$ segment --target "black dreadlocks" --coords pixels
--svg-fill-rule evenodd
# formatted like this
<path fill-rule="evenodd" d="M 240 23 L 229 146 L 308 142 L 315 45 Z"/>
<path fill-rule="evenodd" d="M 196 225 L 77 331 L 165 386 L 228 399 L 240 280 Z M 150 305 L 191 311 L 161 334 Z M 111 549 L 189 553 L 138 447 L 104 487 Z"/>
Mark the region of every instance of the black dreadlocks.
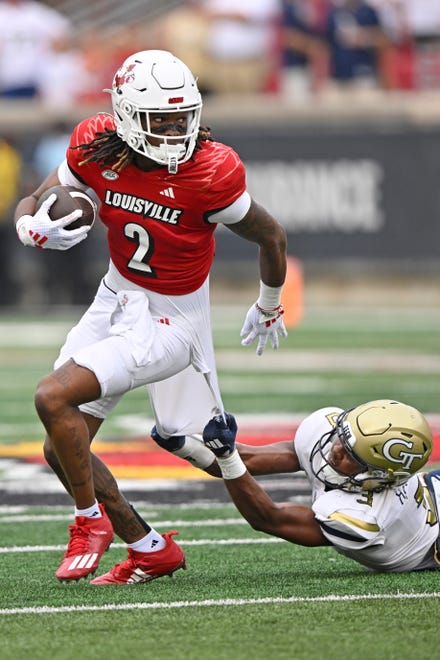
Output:
<path fill-rule="evenodd" d="M 133 149 L 118 136 L 116 130 L 111 130 L 107 128 L 103 131 L 97 132 L 95 138 L 89 143 L 81 144 L 71 148 L 82 150 L 85 157 L 79 164 L 81 166 L 90 162 L 96 162 L 104 166 L 108 166 L 114 171 L 119 172 L 132 163 L 136 153 Z M 200 149 L 202 141 L 213 141 L 210 127 L 200 127 L 195 149 L 194 152 Z"/>

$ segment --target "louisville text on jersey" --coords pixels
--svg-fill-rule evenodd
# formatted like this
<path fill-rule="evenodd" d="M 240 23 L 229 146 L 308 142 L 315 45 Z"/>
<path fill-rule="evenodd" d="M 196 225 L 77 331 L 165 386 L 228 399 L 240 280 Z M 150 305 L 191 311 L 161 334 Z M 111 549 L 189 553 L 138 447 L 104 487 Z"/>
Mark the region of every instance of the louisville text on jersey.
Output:
<path fill-rule="evenodd" d="M 116 192 L 107 189 L 105 193 L 104 203 L 112 207 L 120 208 L 126 211 L 163 222 L 174 225 L 178 224 L 179 219 L 184 210 L 169 207 L 159 204 L 147 199 L 133 195 Z"/>

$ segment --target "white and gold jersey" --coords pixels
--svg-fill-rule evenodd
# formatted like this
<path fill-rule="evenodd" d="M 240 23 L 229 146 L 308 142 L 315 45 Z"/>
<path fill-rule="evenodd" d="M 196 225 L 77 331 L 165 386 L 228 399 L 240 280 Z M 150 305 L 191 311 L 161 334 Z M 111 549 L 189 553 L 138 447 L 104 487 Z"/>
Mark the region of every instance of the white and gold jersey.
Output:
<path fill-rule="evenodd" d="M 311 452 L 318 439 L 333 429 L 338 415 L 343 411 L 339 408 L 334 407 L 320 409 L 309 416 L 299 425 L 294 442 L 299 461 L 312 486 L 312 508 L 324 534 L 338 552 L 375 571 L 399 572 L 440 567 L 434 560 L 433 546 L 439 534 L 439 526 L 435 505 L 426 485 L 422 474 L 414 475 L 403 485 L 395 489 L 387 489 L 377 493 L 370 492 L 352 493 L 336 489 L 328 490 L 313 474 L 310 463 Z"/>

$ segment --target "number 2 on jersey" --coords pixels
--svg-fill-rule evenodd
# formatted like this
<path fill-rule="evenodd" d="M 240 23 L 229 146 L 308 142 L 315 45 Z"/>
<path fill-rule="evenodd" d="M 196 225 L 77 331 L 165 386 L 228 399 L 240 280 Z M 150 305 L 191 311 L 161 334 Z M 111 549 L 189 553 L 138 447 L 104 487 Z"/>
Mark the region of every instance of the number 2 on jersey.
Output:
<path fill-rule="evenodd" d="M 143 274 L 145 277 L 156 277 L 155 271 L 148 263 L 154 251 L 154 243 L 147 230 L 137 223 L 128 223 L 124 228 L 124 234 L 129 240 L 137 244 L 137 247 L 127 265 L 128 270 Z"/>

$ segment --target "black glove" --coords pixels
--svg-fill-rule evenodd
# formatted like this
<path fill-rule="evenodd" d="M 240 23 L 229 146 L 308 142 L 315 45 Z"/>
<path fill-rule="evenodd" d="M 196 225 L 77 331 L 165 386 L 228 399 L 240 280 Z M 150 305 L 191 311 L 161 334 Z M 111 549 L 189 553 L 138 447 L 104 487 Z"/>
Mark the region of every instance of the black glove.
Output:
<path fill-rule="evenodd" d="M 217 458 L 225 458 L 231 455 L 235 449 L 235 442 L 237 430 L 237 424 L 233 415 L 228 413 L 224 413 L 225 422 L 222 415 L 217 415 L 208 422 L 203 431 L 203 443 L 214 453 Z"/>

